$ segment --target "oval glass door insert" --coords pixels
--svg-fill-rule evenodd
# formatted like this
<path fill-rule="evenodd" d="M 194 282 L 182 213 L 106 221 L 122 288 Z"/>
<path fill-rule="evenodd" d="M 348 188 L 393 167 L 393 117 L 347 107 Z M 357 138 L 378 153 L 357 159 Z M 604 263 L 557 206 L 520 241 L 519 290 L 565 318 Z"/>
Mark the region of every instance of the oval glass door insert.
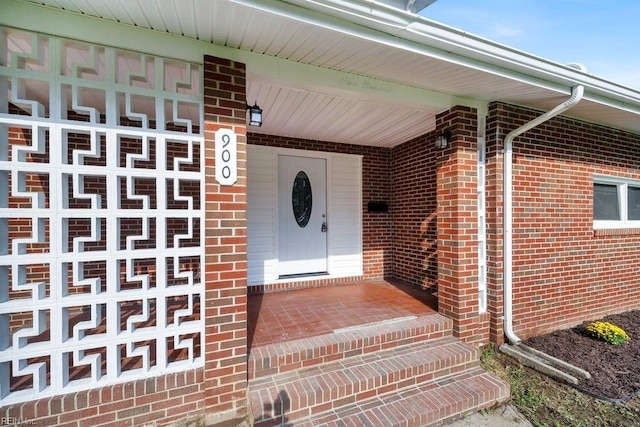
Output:
<path fill-rule="evenodd" d="M 312 193 L 311 184 L 307 174 L 303 171 L 299 171 L 294 180 L 292 191 L 292 205 L 294 217 L 298 225 L 303 229 L 308 223 L 311 215 L 312 207 Z"/>

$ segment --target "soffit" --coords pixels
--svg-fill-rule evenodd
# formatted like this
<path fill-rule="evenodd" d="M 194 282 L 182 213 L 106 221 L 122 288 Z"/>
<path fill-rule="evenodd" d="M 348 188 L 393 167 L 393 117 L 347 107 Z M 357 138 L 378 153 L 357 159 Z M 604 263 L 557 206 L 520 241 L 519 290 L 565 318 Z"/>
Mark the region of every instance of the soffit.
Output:
<path fill-rule="evenodd" d="M 434 128 L 436 110 L 417 109 L 400 106 L 390 106 L 385 103 L 320 93 L 263 82 L 259 79 L 252 79 L 248 81 L 247 95 L 250 103 L 257 99 L 264 112 L 263 126 L 259 128 L 250 128 L 251 132 L 327 141 L 344 142 L 353 144 L 379 146 L 393 146 L 424 134 Z"/>
<path fill-rule="evenodd" d="M 391 80 L 417 87 L 423 87 L 474 99 L 495 100 L 494 95 L 499 93 L 503 100 L 520 99 L 528 93 L 536 91 L 524 84 L 446 61 L 394 48 L 377 42 L 348 35 L 309 23 L 300 22 L 289 18 L 228 1 L 192 0 L 160 0 L 152 2 L 124 0 L 34 0 L 33 2 L 136 26 L 179 35 L 233 48 L 267 55 L 324 68 L 387 80 Z"/>
<path fill-rule="evenodd" d="M 376 35 L 381 31 L 362 27 L 367 37 L 348 34 L 335 24 L 335 15 L 319 21 L 317 11 L 309 11 L 308 23 L 296 18 L 224 0 L 159 0 L 152 2 L 140 0 L 44 0 L 32 2 L 136 26 L 174 34 L 309 65 L 387 81 L 480 101 L 502 101 L 545 110 L 568 98 L 570 85 L 547 84 L 544 74 L 532 69 L 530 75 L 541 80 L 539 85 L 509 75 L 498 67 L 483 67 L 455 60 L 455 55 L 444 57 L 419 51 L 420 36 L 391 28 L 396 42 L 394 47 Z M 348 92 L 324 91 L 311 84 L 291 88 L 285 83 L 263 78 L 259 70 L 248 64 L 248 102 L 257 101 L 265 112 L 265 124 L 258 132 L 315 139 L 371 145 L 392 146 L 433 129 L 435 114 L 442 110 L 442 106 L 429 106 L 427 101 L 422 106 L 389 104 L 381 93 L 379 99 L 359 99 Z M 571 116 L 640 132 L 640 123 L 634 109 L 626 109 L 624 105 L 605 105 L 600 102 L 583 102 L 569 112 Z M 265 0 L 264 5 L 285 3 Z M 294 5 L 285 5 L 284 12 L 289 8 L 302 9 Z M 392 137 L 375 137 L 388 132 Z"/>

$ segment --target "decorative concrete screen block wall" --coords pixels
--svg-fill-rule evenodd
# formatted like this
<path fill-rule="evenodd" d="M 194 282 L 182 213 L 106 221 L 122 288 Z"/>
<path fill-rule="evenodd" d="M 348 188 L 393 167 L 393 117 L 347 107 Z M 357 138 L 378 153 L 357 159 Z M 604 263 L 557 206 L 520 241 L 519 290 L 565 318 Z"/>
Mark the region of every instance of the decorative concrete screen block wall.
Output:
<path fill-rule="evenodd" d="M 0 42 L 0 288 L 0 406 L 99 387 L 143 379 L 142 390 L 136 386 L 129 397 L 162 390 L 187 378 L 148 382 L 150 377 L 191 370 L 190 381 L 196 383 L 195 369 L 204 367 L 204 152 L 201 66 L 41 35 L 4 30 Z M 31 418 L 94 404 L 85 396 L 71 405 L 51 405 L 48 411 L 9 414 Z M 110 392 L 97 397 L 97 403 L 124 398 Z M 44 423 L 59 423 L 62 419 L 50 418 Z M 83 415 L 99 412 L 94 408 Z M 183 407 L 186 413 L 195 407 Z"/>

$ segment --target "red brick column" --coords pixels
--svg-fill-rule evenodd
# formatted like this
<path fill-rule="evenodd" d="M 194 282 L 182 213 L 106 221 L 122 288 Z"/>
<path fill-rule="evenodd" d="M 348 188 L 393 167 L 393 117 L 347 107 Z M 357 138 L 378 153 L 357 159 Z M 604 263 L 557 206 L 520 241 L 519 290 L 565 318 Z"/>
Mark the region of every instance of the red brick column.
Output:
<path fill-rule="evenodd" d="M 210 424 L 228 418 L 246 417 L 247 409 L 247 295 L 246 230 L 246 72 L 244 64 L 205 55 L 204 63 L 206 189 L 206 282 L 205 333 L 206 337 L 205 364 L 206 410 Z M 215 132 L 222 128 L 232 129 L 237 136 L 238 166 L 238 178 L 235 184 L 221 187 L 215 180 Z"/>
<path fill-rule="evenodd" d="M 448 130 L 451 134 L 449 146 L 440 153 L 437 172 L 437 243 L 438 265 L 438 305 L 440 313 L 452 319 L 454 323 L 454 334 L 470 344 L 480 344 L 488 341 L 488 314 L 479 314 L 478 293 L 478 246 L 477 239 L 478 229 L 477 198 L 477 113 L 475 109 L 457 106 L 437 117 L 437 133 Z"/>
<path fill-rule="evenodd" d="M 488 310 L 491 316 L 490 323 L 490 341 L 499 344 L 504 343 L 503 311 L 503 217 L 502 213 L 503 199 L 503 166 L 502 147 L 504 138 L 509 129 L 500 122 L 500 117 L 505 114 L 500 104 L 492 104 L 489 109 L 489 115 L 487 120 L 486 143 L 487 150 L 486 157 L 486 191 L 487 237 L 487 282 L 488 294 L 493 297 L 488 299 Z"/>

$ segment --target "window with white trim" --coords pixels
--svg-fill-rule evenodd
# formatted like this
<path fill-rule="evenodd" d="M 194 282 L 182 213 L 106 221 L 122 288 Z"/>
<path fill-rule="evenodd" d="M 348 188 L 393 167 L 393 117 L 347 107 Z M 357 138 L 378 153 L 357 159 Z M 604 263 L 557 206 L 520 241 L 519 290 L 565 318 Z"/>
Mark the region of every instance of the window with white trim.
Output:
<path fill-rule="evenodd" d="M 640 228 L 640 181 L 609 177 L 596 176 L 594 179 L 593 190 L 593 225 L 595 229 L 612 228 Z"/>

